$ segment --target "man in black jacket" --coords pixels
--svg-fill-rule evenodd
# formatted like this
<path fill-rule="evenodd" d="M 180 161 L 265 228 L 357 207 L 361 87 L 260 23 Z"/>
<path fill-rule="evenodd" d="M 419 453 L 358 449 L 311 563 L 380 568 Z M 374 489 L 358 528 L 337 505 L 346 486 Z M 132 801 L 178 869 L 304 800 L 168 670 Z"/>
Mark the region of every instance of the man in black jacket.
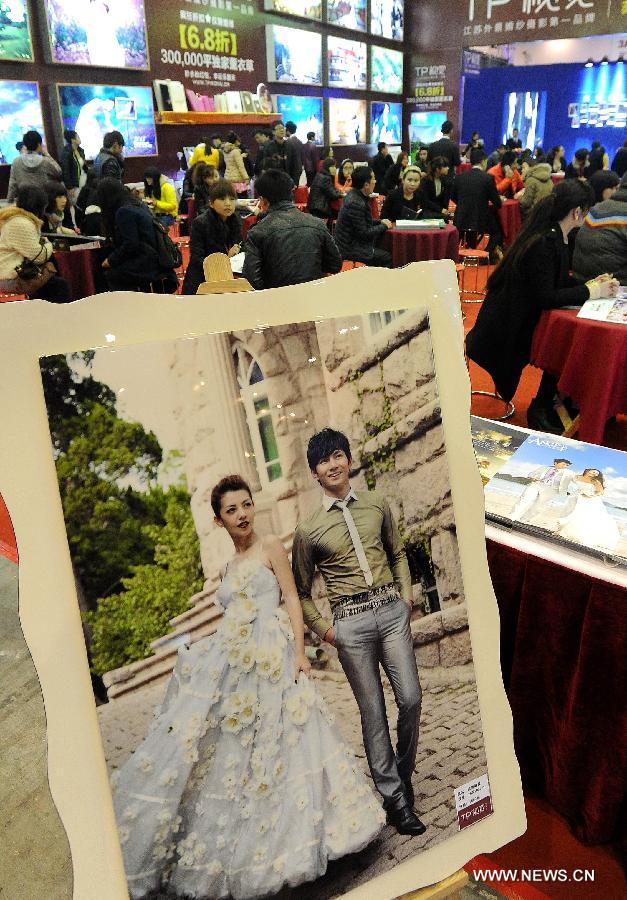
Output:
<path fill-rule="evenodd" d="M 393 165 L 393 161 L 389 154 L 389 150 L 385 142 L 379 142 L 377 146 L 377 154 L 371 158 L 370 164 L 375 176 L 375 185 L 374 192 L 379 193 L 383 193 L 383 185 L 385 177 L 388 171 Z"/>
<path fill-rule="evenodd" d="M 345 199 L 339 213 L 336 227 L 335 238 L 340 251 L 345 259 L 363 262 L 370 266 L 391 267 L 392 259 L 390 252 L 374 245 L 392 224 L 387 218 L 377 221 L 373 219 L 368 198 L 375 188 L 375 175 L 369 167 L 362 166 L 355 169 L 352 176 L 352 187 Z"/>
<path fill-rule="evenodd" d="M 504 237 L 495 211 L 501 207 L 502 199 L 497 190 L 494 177 L 486 172 L 486 153 L 481 149 L 471 151 L 472 168 L 456 177 L 452 190 L 452 198 L 456 205 L 454 216 L 454 224 L 460 232 L 471 232 L 467 237 L 471 246 L 480 234 L 490 234 L 487 250 L 493 255 L 498 255 L 497 248 Z"/>
<path fill-rule="evenodd" d="M 286 172 L 269 168 L 255 181 L 255 191 L 263 211 L 255 225 L 251 227 L 245 246 L 245 260 L 242 273 L 255 289 L 273 288 L 301 283 L 319 279 L 326 273 L 334 274 L 340 271 L 343 261 L 337 247 L 322 220 L 299 210 L 292 201 L 293 182 Z"/>
<path fill-rule="evenodd" d="M 105 134 L 103 140 L 103 146 L 94 160 L 93 171 L 98 179 L 109 177 L 122 181 L 124 173 L 124 165 L 122 155 L 125 143 L 123 135 L 118 131 L 113 131 Z"/>
<path fill-rule="evenodd" d="M 449 180 L 452 181 L 455 174 L 455 169 L 460 163 L 461 158 L 460 155 L 459 145 L 451 139 L 454 127 L 453 123 L 447 119 L 441 127 L 443 137 L 430 145 L 428 149 L 428 159 L 431 160 L 439 156 L 443 157 L 448 161 L 449 167 Z"/>
<path fill-rule="evenodd" d="M 282 169 L 286 171 L 292 180 L 294 186 L 298 185 L 302 168 L 300 158 L 296 148 L 293 144 L 286 140 L 286 129 L 282 121 L 275 123 L 272 128 L 273 138 L 265 145 L 264 152 L 264 161 L 268 160 L 274 157 L 280 160 Z"/>

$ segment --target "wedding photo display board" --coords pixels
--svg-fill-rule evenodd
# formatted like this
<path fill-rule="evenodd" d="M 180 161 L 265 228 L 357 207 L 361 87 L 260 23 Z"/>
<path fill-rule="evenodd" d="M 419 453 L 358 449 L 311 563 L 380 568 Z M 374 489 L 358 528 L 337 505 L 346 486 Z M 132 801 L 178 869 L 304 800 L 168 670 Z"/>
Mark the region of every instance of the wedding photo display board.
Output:
<path fill-rule="evenodd" d="M 542 536 L 601 558 L 609 557 L 616 563 L 627 566 L 627 453 L 597 445 L 531 431 L 489 420 L 472 417 L 473 443 L 481 476 L 484 482 L 486 517 L 490 520 Z"/>
<path fill-rule="evenodd" d="M 0 82 L 0 164 L 10 164 L 16 157 L 18 153 L 16 144 L 22 141 L 23 134 L 29 130 L 37 130 L 43 137 L 44 133 L 43 120 L 38 83 L 29 81 L 4 81 Z"/>
<path fill-rule="evenodd" d="M 144 0 L 44 0 L 50 51 L 52 62 L 73 65 L 112 68 L 146 70 L 150 68 L 145 19 Z"/>
<path fill-rule="evenodd" d="M 3 3 L 1 9 L 2 23 L 0 29 L 0 61 L 13 61 L 32 62 L 34 58 L 31 37 L 28 4 L 27 0 L 11 0 L 10 3 Z"/>
<path fill-rule="evenodd" d="M 63 130 L 68 129 L 77 131 L 81 138 L 82 146 L 88 159 L 94 159 L 101 147 L 103 134 L 109 131 L 116 130 L 121 132 L 125 139 L 124 152 L 125 157 L 156 156 L 158 151 L 152 94 L 152 88 L 144 86 L 127 86 L 68 84 L 60 84 L 57 89 Z"/>
<path fill-rule="evenodd" d="M 482 496 L 468 428 L 468 389 L 462 355 L 450 356 L 461 329 L 454 267 L 445 262 L 415 265 L 393 273 L 359 270 L 315 284 L 228 298 L 229 304 L 206 304 L 206 298 L 113 294 L 60 307 L 33 300 L 7 309 L 1 339 L 0 377 L 11 373 L 15 389 L 0 396 L 2 469 L 12 474 L 2 489 L 19 547 L 20 619 L 41 683 L 46 707 L 50 788 L 72 849 L 75 895 L 107 900 L 161 886 L 219 896 L 226 891 L 277 890 L 289 877 L 295 899 L 337 895 L 389 898 L 448 876 L 472 857 L 518 837 L 525 828 L 523 797 L 512 742 L 512 723 L 499 672 L 498 613 L 484 557 Z M 344 672 L 341 621 L 335 647 L 318 642 L 323 669 L 294 681 L 291 621 L 279 595 L 290 586 L 289 567 L 273 569 L 321 505 L 321 489 L 307 462 L 308 439 L 327 426 L 342 429 L 349 443 L 351 483 L 357 494 L 385 497 L 406 597 L 404 625 L 422 682 L 421 724 L 413 782 L 426 834 L 400 843 L 386 820 L 366 766 L 357 706 Z M 242 565 L 233 557 L 231 507 L 212 508 L 212 488 L 225 474 L 241 476 L 250 488 L 242 527 L 256 529 L 272 552 Z M 76 586 L 89 624 L 88 651 L 92 670 L 109 688 L 109 703 L 94 706 Z M 423 583 L 425 546 L 429 549 L 436 581 L 428 602 Z M 394 313 L 418 285 L 419 306 Z M 111 564 L 127 566 L 127 574 L 110 583 Z M 99 494 L 102 506 L 80 503 L 85 491 Z M 315 588 L 315 604 L 329 616 L 323 589 Z M 312 765 L 327 750 L 333 759 Z"/>

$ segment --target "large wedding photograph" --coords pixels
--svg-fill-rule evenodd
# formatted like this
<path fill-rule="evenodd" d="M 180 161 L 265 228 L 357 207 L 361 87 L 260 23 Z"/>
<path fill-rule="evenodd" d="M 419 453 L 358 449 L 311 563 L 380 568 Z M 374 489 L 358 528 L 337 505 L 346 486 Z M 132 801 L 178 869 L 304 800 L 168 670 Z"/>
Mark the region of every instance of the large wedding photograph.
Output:
<path fill-rule="evenodd" d="M 427 308 L 419 308 L 222 333 L 42 358 L 40 364 L 58 482 L 129 891 L 131 898 L 336 898 L 456 835 L 472 817 L 458 813 L 480 789 L 490 812 L 488 773 L 442 419 Z"/>

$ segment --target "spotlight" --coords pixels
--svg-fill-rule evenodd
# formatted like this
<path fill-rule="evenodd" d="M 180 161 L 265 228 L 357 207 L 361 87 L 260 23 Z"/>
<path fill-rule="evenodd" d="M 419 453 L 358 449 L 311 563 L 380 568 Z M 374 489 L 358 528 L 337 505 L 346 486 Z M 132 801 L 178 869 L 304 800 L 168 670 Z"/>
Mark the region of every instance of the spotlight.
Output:
<path fill-rule="evenodd" d="M 618 55 L 617 64 L 623 65 L 624 63 L 624 55 L 622 54 Z"/>
<path fill-rule="evenodd" d="M 587 68 L 593 67 L 593 60 L 590 58 L 586 61 L 585 66 Z"/>
<path fill-rule="evenodd" d="M 609 60 L 607 56 L 604 56 L 602 59 L 600 64 L 603 66 L 605 66 L 609 65 Z"/>

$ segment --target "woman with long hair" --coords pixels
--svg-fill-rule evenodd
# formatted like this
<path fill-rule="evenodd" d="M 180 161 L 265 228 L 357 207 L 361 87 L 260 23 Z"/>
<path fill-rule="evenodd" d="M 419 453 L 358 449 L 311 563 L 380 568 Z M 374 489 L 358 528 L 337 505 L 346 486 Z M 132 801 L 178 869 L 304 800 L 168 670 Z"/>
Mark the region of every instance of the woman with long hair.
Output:
<path fill-rule="evenodd" d="M 351 159 L 346 159 L 342 160 L 338 171 L 335 177 L 335 185 L 336 189 L 346 192 L 352 187 L 352 176 L 354 169 L 354 165 Z"/>
<path fill-rule="evenodd" d="M 422 213 L 420 202 L 421 171 L 417 166 L 409 165 L 401 173 L 401 182 L 400 186 L 388 193 L 384 202 L 381 212 L 381 218 L 395 222 L 400 219 L 419 219 Z"/>
<path fill-rule="evenodd" d="M 397 156 L 395 163 L 389 168 L 384 177 L 382 193 L 387 194 L 399 187 L 401 180 L 401 176 L 409 164 L 409 154 L 405 151 L 401 151 Z"/>
<path fill-rule="evenodd" d="M 76 230 L 72 227 L 73 223 L 70 214 L 70 208 L 68 191 L 63 183 L 53 183 L 48 186 L 47 193 L 48 202 L 44 214 L 44 231 L 48 233 L 54 233 L 60 235 L 67 235 L 71 236 L 76 234 Z"/>
<path fill-rule="evenodd" d="M 443 218 L 447 221 L 450 215 L 448 208 L 451 195 L 450 183 L 448 179 L 449 171 L 449 163 L 446 158 L 439 156 L 431 160 L 427 174 L 421 179 L 420 197 L 423 214 L 426 218 Z"/>
<path fill-rule="evenodd" d="M 208 197 L 208 207 L 203 214 L 193 220 L 191 231 L 190 244 L 190 260 L 183 283 L 182 294 L 196 294 L 199 285 L 205 281 L 203 266 L 204 258 L 213 253 L 224 253 L 231 257 L 240 251 L 242 239 L 242 228 L 240 216 L 236 211 L 237 199 L 234 187 L 228 180 L 221 179 L 211 187 Z"/>
<path fill-rule="evenodd" d="M 139 200 L 116 178 L 103 178 L 98 183 L 96 191 L 96 202 L 101 210 L 105 234 L 112 248 L 102 266 L 110 290 L 137 290 L 149 292 L 157 282 L 162 286 L 165 293 L 174 293 L 178 286 L 178 279 L 173 269 L 165 266 L 160 261 L 154 217 L 147 205 Z"/>
<path fill-rule="evenodd" d="M 79 193 L 86 183 L 87 177 L 87 171 L 85 159 L 85 153 L 81 145 L 81 139 L 76 131 L 67 129 L 63 133 L 65 142 L 60 161 L 62 172 L 62 179 L 67 189 L 71 210 L 71 214 L 74 219 L 74 211 Z"/>
<path fill-rule="evenodd" d="M 337 165 L 334 159 L 328 158 L 323 161 L 322 168 L 315 176 L 310 188 L 307 207 L 307 211 L 316 217 L 330 219 L 335 217 L 336 213 L 332 206 L 333 202 L 344 198 L 344 192 L 336 189 L 333 183 L 337 173 Z"/>
<path fill-rule="evenodd" d="M 241 148 L 241 141 L 239 135 L 232 131 L 227 134 L 226 141 L 222 148 L 226 165 L 224 178 L 232 183 L 234 187 L 238 197 L 247 197 L 249 192 L 250 176 L 246 168 L 244 158 L 244 154 Z"/>
<path fill-rule="evenodd" d="M 546 161 L 547 161 L 551 167 L 552 174 L 566 173 L 565 150 L 563 145 L 556 145 L 548 152 Z"/>
<path fill-rule="evenodd" d="M 159 221 L 168 226 L 174 222 L 178 213 L 178 203 L 174 186 L 160 171 L 156 166 L 146 168 L 144 175 L 144 200 L 151 208 Z"/>
<path fill-rule="evenodd" d="M 576 475 L 568 484 L 567 493 L 576 498 L 574 508 L 565 516 L 558 520 L 557 532 L 560 536 L 584 545 L 611 551 L 615 549 L 620 539 L 620 533 L 617 524 L 608 511 L 602 498 L 605 491 L 604 477 L 601 471 L 595 468 L 586 468 L 580 475 Z"/>
<path fill-rule="evenodd" d="M 69 282 L 58 276 L 52 260 L 53 248 L 49 241 L 41 235 L 47 194 L 39 187 L 29 185 L 19 188 L 15 205 L 0 209 L 0 291 L 22 293 L 32 298 L 40 298 L 57 303 L 70 302 Z"/>
<path fill-rule="evenodd" d="M 230 536 L 235 553 L 222 569 L 216 600 L 226 610 L 216 632 L 181 650 L 163 703 L 144 742 L 113 777 L 114 801 L 130 894 L 133 900 L 164 892 L 177 897 L 233 898 L 239 900 L 265 897 L 322 876 L 329 860 L 362 850 L 377 836 L 386 818 L 350 748 L 342 740 L 323 699 L 309 678 L 310 665 L 305 654 L 302 610 L 287 554 L 279 537 L 255 532 L 255 506 L 250 486 L 237 474 L 224 477 L 210 492 L 215 525 Z"/>
<path fill-rule="evenodd" d="M 194 204 L 194 217 L 200 215 L 205 212 L 209 204 L 209 197 L 211 189 L 220 179 L 217 169 L 210 165 L 200 162 L 194 167 L 194 171 L 192 176 Z"/>
<path fill-rule="evenodd" d="M 486 297 L 480 309 L 475 325 L 466 338 L 467 356 L 492 375 L 498 394 L 508 402 L 515 394 L 523 369 L 529 363 L 533 333 L 543 311 L 566 306 L 581 306 L 587 299 L 614 296 L 618 289 L 618 282 L 606 274 L 584 284 L 570 275 L 568 238 L 571 231 L 580 226 L 587 211 L 594 202 L 594 196 L 588 184 L 574 180 L 567 180 L 554 186 L 552 193 L 532 208 L 518 235 L 488 280 Z M 563 431 L 563 427 L 553 408 L 553 400 L 557 390 L 556 378 L 545 371 L 537 394 L 529 406 L 527 417 L 529 427 L 556 433 Z"/>

